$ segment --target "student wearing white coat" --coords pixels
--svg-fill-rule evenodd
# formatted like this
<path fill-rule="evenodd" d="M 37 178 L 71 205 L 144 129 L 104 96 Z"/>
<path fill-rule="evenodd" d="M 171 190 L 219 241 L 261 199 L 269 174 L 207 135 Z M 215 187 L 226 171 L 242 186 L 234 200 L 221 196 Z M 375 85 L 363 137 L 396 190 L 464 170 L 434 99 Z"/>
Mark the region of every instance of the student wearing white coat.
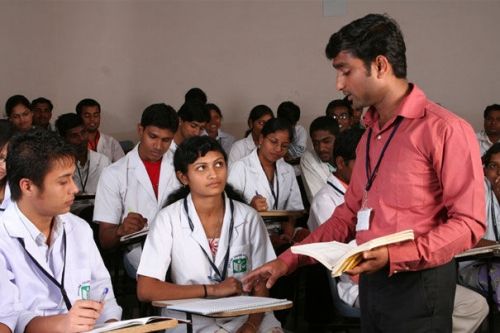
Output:
<path fill-rule="evenodd" d="M 221 123 L 223 118 L 222 113 L 220 109 L 217 105 L 211 103 L 207 104 L 207 108 L 210 114 L 210 120 L 205 127 L 205 131 L 207 135 L 215 139 L 223 148 L 227 155 L 231 150 L 231 148 L 235 140 L 233 136 L 221 130 Z"/>
<path fill-rule="evenodd" d="M 185 140 L 192 137 L 203 135 L 205 127 L 210 120 L 210 115 L 205 103 L 195 99 L 186 101 L 180 108 L 177 114 L 179 119 L 178 129 L 175 133 L 174 139 L 170 147 L 170 151 L 174 154 L 178 146 Z"/>
<path fill-rule="evenodd" d="M 22 309 L 22 305 L 18 296 L 18 289 L 9 278 L 9 272 L 8 272 L 5 260 L 0 256 L 0 329 L 0 333 L 9 333 L 14 332 L 19 315 Z"/>
<path fill-rule="evenodd" d="M 0 216 L 6 208 L 11 202 L 10 197 L 10 189 L 7 182 L 6 163 L 7 154 L 8 150 L 8 144 L 10 139 L 14 133 L 14 129 L 12 125 L 8 120 L 2 119 L 0 122 Z"/>
<path fill-rule="evenodd" d="M 96 195 L 93 220 L 99 223 L 99 235 L 101 246 L 106 249 L 117 247 L 120 242 L 120 237 L 142 230 L 146 225 L 154 219 L 157 213 L 164 205 L 169 194 L 180 186 L 173 169 L 172 160 L 172 153 L 168 150 L 178 125 L 177 116 L 173 108 L 164 104 L 154 104 L 144 109 L 138 129 L 140 140 L 139 144 L 123 158 L 113 164 L 104 170 L 98 184 Z M 135 277 L 141 254 L 141 248 L 139 244 L 130 247 L 125 256 L 124 263 L 128 273 L 131 277 Z"/>
<path fill-rule="evenodd" d="M 101 116 L 101 108 L 99 103 L 95 99 L 86 98 L 79 102 L 76 107 L 76 114 L 82 118 L 89 135 L 88 148 L 104 155 L 108 157 L 111 162 L 115 162 L 124 156 L 124 152 L 119 143 L 116 139 L 99 131 Z"/>
<path fill-rule="evenodd" d="M 226 156 L 221 146 L 212 138 L 205 136 L 187 139 L 178 147 L 174 159 L 175 169 L 180 180 L 185 186 L 168 199 L 173 202 L 159 213 L 146 240 L 138 272 L 138 296 L 143 301 L 200 297 L 221 297 L 241 294 L 241 285 L 239 281 L 248 271 L 262 263 L 274 259 L 275 255 L 263 223 L 257 212 L 247 205 L 238 201 L 237 196 L 231 188 L 226 186 L 227 173 Z M 271 313 L 220 319 L 193 316 L 193 332 L 282 332 L 279 323 Z M 261 284 L 250 293 L 260 296 L 267 296 L 265 285 Z M 184 314 L 169 311 L 167 315 L 184 318 Z M 172 332 L 185 332 L 185 325 L 180 325 Z M 165 283 L 165 276 L 170 267 L 170 281 Z"/>
<path fill-rule="evenodd" d="M 236 162 L 230 168 L 228 181 L 234 188 L 242 193 L 246 201 L 258 211 L 275 210 L 300 210 L 304 209 L 298 184 L 295 175 L 293 167 L 287 163 L 283 159 L 293 138 L 293 131 L 289 122 L 281 118 L 273 118 L 264 124 L 259 140 L 259 147 L 247 156 Z M 286 222 L 282 222 L 280 230 L 270 235 L 275 247 L 282 242 L 289 243 L 295 235 L 294 220 L 290 219 Z"/>
<path fill-rule="evenodd" d="M 256 147 L 263 127 L 266 122 L 270 119 L 274 118 L 273 112 L 268 106 L 264 105 L 256 105 L 251 111 L 249 115 L 248 122 L 248 126 L 249 128 L 246 133 L 246 137 L 242 139 L 237 141 L 233 144 L 229 153 L 228 158 L 229 167 L 236 161 L 250 154 Z"/>
<path fill-rule="evenodd" d="M 10 205 L 0 219 L 0 261 L 5 262 L 8 280 L 16 287 L 15 295 L 23 306 L 16 323 L 15 332 L 39 333 L 50 332 L 80 332 L 92 329 L 96 323 L 101 323 L 121 319 L 121 310 L 115 300 L 109 274 L 104 265 L 94 241 L 91 229 L 86 222 L 68 212 L 78 190 L 72 178 L 75 167 L 75 157 L 72 149 L 56 135 L 45 130 L 39 129 L 15 138 L 11 141 L 7 161 L 8 176 L 14 203 Z"/>

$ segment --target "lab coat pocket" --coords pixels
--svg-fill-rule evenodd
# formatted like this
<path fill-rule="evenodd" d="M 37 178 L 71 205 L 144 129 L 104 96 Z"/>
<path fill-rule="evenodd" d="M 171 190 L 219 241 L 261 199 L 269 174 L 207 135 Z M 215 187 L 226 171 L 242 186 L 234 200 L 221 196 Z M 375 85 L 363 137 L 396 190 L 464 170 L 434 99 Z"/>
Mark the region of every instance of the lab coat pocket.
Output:
<path fill-rule="evenodd" d="M 235 246 L 231 247 L 229 266 L 229 274 L 239 279 L 245 275 L 251 270 L 252 266 L 252 261 L 250 249 L 251 249 L 250 243 L 245 245 Z"/>

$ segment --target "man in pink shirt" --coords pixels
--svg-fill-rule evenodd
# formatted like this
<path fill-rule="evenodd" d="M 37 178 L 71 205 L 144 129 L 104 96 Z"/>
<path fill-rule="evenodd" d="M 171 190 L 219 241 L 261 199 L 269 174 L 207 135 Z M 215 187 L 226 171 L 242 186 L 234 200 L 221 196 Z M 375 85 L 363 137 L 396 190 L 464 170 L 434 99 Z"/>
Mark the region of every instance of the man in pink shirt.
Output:
<path fill-rule="evenodd" d="M 353 104 L 353 108 L 370 107 L 364 119 L 367 129 L 358 146 L 350 185 L 345 196 L 345 203 L 337 208 L 331 218 L 301 243 L 337 240 L 346 243 L 354 238 L 360 244 L 377 237 L 412 228 L 416 240 L 377 248 L 363 253 L 363 261 L 347 273 L 354 275 L 360 274 L 361 323 L 363 332 L 451 332 L 454 295 L 456 282 L 454 256 L 476 244 L 485 232 L 484 192 L 479 150 L 472 127 L 462 119 L 429 100 L 417 86 L 406 80 L 406 48 L 402 34 L 396 21 L 384 15 L 370 14 L 345 26 L 331 37 L 326 48 L 326 54 L 337 71 L 336 88 L 344 93 Z M 267 279 L 267 287 L 271 287 L 279 277 L 292 272 L 300 265 L 313 263 L 312 259 L 287 251 L 271 262 L 250 273 L 243 281 L 246 290 L 257 280 Z"/>

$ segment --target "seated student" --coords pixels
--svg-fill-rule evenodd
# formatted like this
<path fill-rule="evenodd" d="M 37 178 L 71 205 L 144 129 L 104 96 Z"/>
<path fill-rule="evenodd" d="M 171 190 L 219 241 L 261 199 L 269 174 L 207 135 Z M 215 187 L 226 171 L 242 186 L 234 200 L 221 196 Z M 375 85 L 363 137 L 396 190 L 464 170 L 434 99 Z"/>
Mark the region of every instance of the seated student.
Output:
<path fill-rule="evenodd" d="M 10 203 L 11 199 L 10 189 L 7 182 L 6 165 L 6 161 L 8 150 L 8 145 L 9 141 L 14 133 L 14 129 L 11 123 L 8 120 L 2 119 L 0 121 L 0 216 Z"/>
<path fill-rule="evenodd" d="M 222 118 L 222 114 L 219 107 L 214 104 L 207 104 L 207 108 L 210 114 L 210 120 L 207 124 L 205 130 L 207 135 L 217 140 L 221 145 L 226 153 L 228 155 L 235 140 L 233 136 L 227 133 L 220 130 Z"/>
<path fill-rule="evenodd" d="M 484 129 L 476 133 L 477 138 L 480 146 L 481 155 L 484 155 L 489 148 L 495 143 L 500 141 L 500 104 L 493 104 L 486 107 L 483 113 L 484 121 Z"/>
<path fill-rule="evenodd" d="M 139 299 L 146 301 L 200 297 L 221 297 L 242 294 L 240 279 L 254 268 L 275 258 L 274 252 L 261 219 L 255 210 L 240 201 L 242 200 L 230 186 L 226 185 L 227 173 L 227 157 L 221 146 L 214 139 L 205 136 L 186 139 L 177 149 L 174 159 L 175 170 L 184 187 L 175 192 L 169 197 L 168 206 L 159 212 L 147 237 L 138 271 L 138 283 L 137 290 Z M 193 316 L 193 332 L 282 332 L 279 323 L 271 313 L 217 319 L 198 316 Z M 259 284 L 250 294 L 258 296 L 268 296 L 267 290 L 263 284 Z M 182 313 L 168 311 L 167 315 L 184 318 Z M 170 268 L 171 282 L 165 282 L 165 275 Z M 173 332 L 185 331 L 184 325 L 177 327 Z"/>
<path fill-rule="evenodd" d="M 182 105 L 177 114 L 179 119 L 179 124 L 178 129 L 170 146 L 170 150 L 174 153 L 178 146 L 186 139 L 196 136 L 200 136 L 203 132 L 205 127 L 210 120 L 210 115 L 206 105 L 195 99 L 186 102 Z"/>
<path fill-rule="evenodd" d="M 292 167 L 282 159 L 287 153 L 288 147 L 293 138 L 293 128 L 287 120 L 280 118 L 273 118 L 265 123 L 259 138 L 259 148 L 254 150 L 250 154 L 231 165 L 228 179 L 228 183 L 242 193 L 247 202 L 258 211 L 277 210 L 300 210 L 304 209 L 298 184 Z M 294 221 L 291 217 L 288 221 L 276 224 L 270 223 L 265 224 L 271 229 L 271 240 L 276 248 L 288 245 L 292 242 L 295 235 Z"/>
<path fill-rule="evenodd" d="M 196 101 L 201 102 L 199 103 L 206 104 L 207 102 L 207 95 L 202 89 L 195 87 L 188 90 L 185 95 L 185 102 Z"/>
<path fill-rule="evenodd" d="M 273 112 L 267 105 L 256 105 L 251 111 L 247 122 L 249 129 L 246 131 L 245 138 L 235 142 L 232 147 L 228 157 L 228 161 L 229 167 L 236 161 L 248 155 L 257 147 L 262 129 L 265 123 L 270 119 L 274 118 Z"/>
<path fill-rule="evenodd" d="M 58 117 L 55 125 L 61 137 L 70 145 L 74 147 L 76 154 L 76 171 L 73 178 L 79 189 L 79 193 L 96 194 L 98 181 L 104 168 L 110 164 L 109 158 L 104 155 L 88 149 L 88 134 L 84 126 L 83 120 L 77 115 L 73 113 L 67 113 Z"/>
<path fill-rule="evenodd" d="M 101 105 L 94 99 L 87 98 L 82 100 L 76 105 L 76 114 L 81 117 L 88 133 L 88 147 L 89 149 L 100 153 L 108 157 L 111 162 L 115 162 L 124 156 L 124 152 L 119 143 L 116 139 L 99 131 L 101 116 Z"/>
<path fill-rule="evenodd" d="M 13 138 L 9 145 L 9 154 L 7 158 L 8 181 L 11 188 L 13 202 L 0 218 L 0 260 L 6 263 L 9 281 L 16 286 L 16 294 L 23 307 L 16 324 L 15 332 L 38 333 L 51 332 L 82 332 L 92 329 L 96 324 L 120 319 L 122 310 L 116 303 L 109 274 L 103 262 L 93 238 L 92 231 L 86 222 L 68 212 L 78 190 L 72 178 L 75 168 L 75 157 L 72 148 L 54 133 L 38 129 Z M 105 297 L 104 302 L 100 302 L 101 297 Z"/>
<path fill-rule="evenodd" d="M 327 114 L 325 115 L 334 118 L 339 123 L 339 127 L 341 132 L 352 127 L 352 109 L 351 104 L 348 100 L 344 98 L 345 99 L 339 99 L 331 101 L 327 106 L 325 113 Z"/>
<path fill-rule="evenodd" d="M 486 233 L 476 246 L 479 247 L 497 244 L 500 242 L 500 206 L 499 202 L 500 198 L 500 143 L 496 142 L 490 147 L 482 157 L 485 179 L 485 184 L 487 223 Z M 460 264 L 459 277 L 459 281 L 463 284 L 477 290 L 487 293 L 489 288 L 488 283 L 488 274 L 490 275 L 496 304 L 500 310 L 500 262 L 493 262 L 491 268 L 488 272 L 487 266 L 484 262 L 478 261 L 471 261 Z"/>
<path fill-rule="evenodd" d="M 288 152 L 285 156 L 286 161 L 294 166 L 296 176 L 300 176 L 300 167 L 297 165 L 300 163 L 300 159 L 304 153 L 306 149 L 307 141 L 307 131 L 303 126 L 298 124 L 298 122 L 300 119 L 300 109 L 297 105 L 290 101 L 285 101 L 278 106 L 277 113 L 277 118 L 283 118 L 289 121 L 293 128 L 293 139 L 288 148 Z"/>
<path fill-rule="evenodd" d="M 53 106 L 51 101 L 43 97 L 38 98 L 33 100 L 31 104 L 31 108 L 33 112 L 33 126 L 47 130 L 54 131 L 50 122 L 52 116 Z"/>
<path fill-rule="evenodd" d="M 302 157 L 300 162 L 301 174 L 303 180 L 304 186 L 309 202 L 312 202 L 314 196 L 326 183 L 327 179 L 335 169 L 333 155 L 332 155 L 335 139 L 339 132 L 339 126 L 336 120 L 327 116 L 323 116 L 315 119 L 311 124 L 309 130 L 310 136 L 313 146 L 313 151 L 307 150 Z"/>
<path fill-rule="evenodd" d="M 5 108 L 6 115 L 8 119 L 13 125 L 17 131 L 24 132 L 28 131 L 33 128 L 33 114 L 31 108 L 30 102 L 25 96 L 21 95 L 13 95 L 6 101 Z"/>
<path fill-rule="evenodd" d="M 94 210 L 94 221 L 99 224 L 99 236 L 101 247 L 106 249 L 119 247 L 120 237 L 139 231 L 145 227 L 147 223 L 153 220 L 157 213 L 164 205 L 169 194 L 180 186 L 175 174 L 172 163 L 173 158 L 169 148 L 178 126 L 178 119 L 175 111 L 172 107 L 165 104 L 154 104 L 147 107 L 142 114 L 141 121 L 137 128 L 139 139 L 139 144 L 123 158 L 106 168 L 102 173 L 97 187 Z M 129 276 L 135 278 L 141 255 L 141 245 L 137 244 L 129 247 L 124 259 L 125 267 Z"/>

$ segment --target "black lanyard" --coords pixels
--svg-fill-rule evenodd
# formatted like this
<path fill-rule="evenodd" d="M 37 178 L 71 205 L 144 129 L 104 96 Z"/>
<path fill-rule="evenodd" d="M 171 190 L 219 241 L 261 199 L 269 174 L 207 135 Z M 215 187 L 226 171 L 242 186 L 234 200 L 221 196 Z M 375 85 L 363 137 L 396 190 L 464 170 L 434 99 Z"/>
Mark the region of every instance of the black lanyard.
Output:
<path fill-rule="evenodd" d="M 500 241 L 500 237 L 496 221 L 495 209 L 494 208 L 496 198 L 493 195 L 493 191 L 490 192 L 491 204 L 490 203 L 491 210 L 490 208 L 492 219 L 493 229 L 495 237 L 496 242 Z"/>
<path fill-rule="evenodd" d="M 67 309 L 68 311 L 71 310 L 72 306 L 64 286 L 65 271 L 66 259 L 66 233 L 63 227 L 63 234 L 62 238 L 63 244 L 63 267 L 62 274 L 61 283 L 60 283 L 38 263 L 38 262 L 26 249 L 25 244 L 23 239 L 17 237 L 17 239 L 22 246 L 26 253 L 27 253 L 31 260 L 38 268 L 54 285 L 58 287 L 61 293 Z"/>
<path fill-rule="evenodd" d="M 384 155 L 387 148 L 403 119 L 402 117 L 398 116 L 394 123 L 393 131 L 392 130 L 388 139 L 384 145 L 381 152 L 375 167 L 372 172 L 370 172 L 371 168 L 370 157 L 369 153 L 370 149 L 370 144 L 372 132 L 372 127 L 369 128 L 366 146 L 366 167 L 367 183 L 365 187 L 365 191 L 368 192 L 373 184 L 378 171 L 379 167 Z"/>
<path fill-rule="evenodd" d="M 90 167 L 90 161 L 87 170 L 84 181 L 83 179 L 82 181 L 82 176 L 80 172 L 80 169 L 77 164 L 77 170 L 80 182 L 82 188 L 81 192 L 85 193 L 85 190 L 88 179 Z"/>
<path fill-rule="evenodd" d="M 230 247 L 232 238 L 234 222 L 234 205 L 232 199 L 230 199 L 231 220 L 229 228 L 229 233 L 227 250 L 224 259 L 224 264 L 222 274 L 219 270 L 215 264 L 205 250 L 200 244 L 201 249 L 208 261 L 210 265 L 216 274 L 219 278 L 217 282 L 221 282 L 225 280 L 227 273 L 228 265 L 229 261 Z M 192 232 L 194 231 L 194 225 L 190 217 L 187 200 L 187 198 L 185 198 L 183 203 L 184 207 L 188 220 L 189 225 Z"/>
<path fill-rule="evenodd" d="M 274 203 L 273 208 L 274 210 L 278 210 L 279 196 L 279 182 L 276 168 L 275 167 L 274 178 L 272 181 L 269 181 L 269 185 L 270 187 L 271 193 L 274 199 Z M 276 192 L 274 189 L 274 180 L 276 180 Z"/>
<path fill-rule="evenodd" d="M 328 186 L 329 185 L 337 192 L 341 195 L 343 195 L 341 196 L 345 195 L 345 192 L 344 192 L 332 183 L 329 181 L 327 181 Z"/>

